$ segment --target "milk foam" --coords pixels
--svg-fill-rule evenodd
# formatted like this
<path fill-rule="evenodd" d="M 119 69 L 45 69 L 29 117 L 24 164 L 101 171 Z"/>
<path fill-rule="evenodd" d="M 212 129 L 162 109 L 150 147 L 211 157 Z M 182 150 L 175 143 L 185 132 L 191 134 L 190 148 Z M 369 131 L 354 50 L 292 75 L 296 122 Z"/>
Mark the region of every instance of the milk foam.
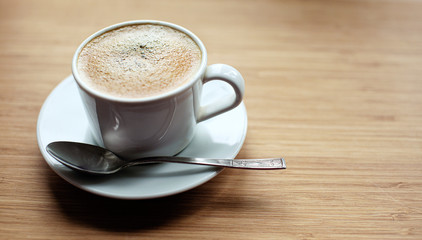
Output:
<path fill-rule="evenodd" d="M 131 98 L 141 98 L 161 94 L 176 88 L 191 79 L 198 70 L 201 63 L 201 51 L 195 42 L 188 35 L 169 27 L 150 24 L 132 25 L 116 29 L 105 33 L 95 38 L 82 49 L 78 59 L 78 71 L 81 79 L 91 87 L 101 92 L 118 97 Z"/>

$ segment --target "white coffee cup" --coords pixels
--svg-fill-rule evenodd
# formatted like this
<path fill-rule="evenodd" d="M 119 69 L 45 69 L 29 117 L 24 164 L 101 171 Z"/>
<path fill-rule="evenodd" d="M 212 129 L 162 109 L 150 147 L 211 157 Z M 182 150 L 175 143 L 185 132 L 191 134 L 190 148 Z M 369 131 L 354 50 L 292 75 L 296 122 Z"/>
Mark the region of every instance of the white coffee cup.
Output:
<path fill-rule="evenodd" d="M 79 46 L 74 55 L 72 63 L 72 72 L 75 79 L 90 123 L 90 127 L 94 138 L 98 144 L 125 158 L 130 159 L 147 156 L 175 155 L 186 147 L 194 136 L 196 125 L 201 122 L 234 108 L 241 103 L 244 93 L 244 81 L 240 73 L 233 67 L 223 64 L 214 64 L 207 67 L 207 53 L 205 47 L 198 37 L 186 29 L 172 23 L 150 20 L 136 20 L 117 24 L 103 29 L 90 36 Z M 190 37 L 199 47 L 202 53 L 200 68 L 191 80 L 176 88 L 160 95 L 136 99 L 116 97 L 97 91 L 82 81 L 77 67 L 79 54 L 86 44 L 103 33 L 121 27 L 136 24 L 155 24 L 170 27 L 182 32 Z M 223 98 L 207 99 L 207 105 L 201 105 L 201 97 L 203 85 L 208 82 L 218 80 L 228 83 L 234 90 L 233 94 Z"/>

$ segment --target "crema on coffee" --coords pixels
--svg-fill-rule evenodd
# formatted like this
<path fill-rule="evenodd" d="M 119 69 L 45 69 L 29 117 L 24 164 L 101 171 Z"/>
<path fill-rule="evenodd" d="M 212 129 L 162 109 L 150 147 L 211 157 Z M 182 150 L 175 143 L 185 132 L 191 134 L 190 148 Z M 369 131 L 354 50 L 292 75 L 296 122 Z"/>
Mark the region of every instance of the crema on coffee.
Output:
<path fill-rule="evenodd" d="M 142 98 L 161 94 L 172 90 L 182 85 L 192 78 L 199 70 L 202 55 L 199 47 L 189 36 L 175 29 L 161 25 L 147 24 L 141 24 L 121 27 L 104 33 L 90 41 L 81 51 L 78 58 L 77 67 L 80 78 L 90 87 L 108 95 L 126 98 Z"/>

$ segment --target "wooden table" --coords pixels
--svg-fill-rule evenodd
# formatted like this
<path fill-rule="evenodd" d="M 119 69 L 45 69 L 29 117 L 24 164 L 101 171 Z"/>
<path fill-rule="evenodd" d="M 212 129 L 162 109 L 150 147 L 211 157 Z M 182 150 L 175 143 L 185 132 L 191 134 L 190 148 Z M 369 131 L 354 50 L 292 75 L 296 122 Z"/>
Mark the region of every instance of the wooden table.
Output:
<path fill-rule="evenodd" d="M 280 0 L 248 1 L 106 1 L 0 0 L 0 165 L 0 239 L 390 239 L 422 239 L 422 1 L 400 1 L 284 1 Z M 45 162 L 37 145 L 36 128 L 38 114 L 46 97 L 69 74 L 72 55 L 80 42 L 95 31 L 112 24 L 132 19 L 157 19 L 177 23 L 195 32 L 207 46 L 210 64 L 223 62 L 237 67 L 246 80 L 246 95 L 244 100 L 248 114 L 248 134 L 238 158 L 252 158 L 284 156 L 288 167 L 286 171 L 246 171 L 227 169 L 206 184 L 185 193 L 160 199 L 130 201 L 110 199 L 91 194 L 73 186 L 54 173 Z"/>

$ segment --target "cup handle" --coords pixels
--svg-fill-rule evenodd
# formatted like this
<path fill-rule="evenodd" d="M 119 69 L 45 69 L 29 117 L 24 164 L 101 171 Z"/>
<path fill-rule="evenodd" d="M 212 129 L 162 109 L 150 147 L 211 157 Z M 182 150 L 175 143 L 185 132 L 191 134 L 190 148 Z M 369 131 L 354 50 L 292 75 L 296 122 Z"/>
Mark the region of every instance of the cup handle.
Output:
<path fill-rule="evenodd" d="M 226 97 L 222 98 L 215 99 L 210 103 L 206 105 L 200 107 L 199 113 L 197 121 L 198 122 L 204 121 L 217 115 L 232 109 L 238 106 L 242 101 L 244 94 L 244 80 L 240 73 L 234 68 L 228 65 L 224 64 L 214 64 L 207 67 L 203 81 L 202 79 L 203 84 L 213 80 L 218 80 L 223 81 L 229 84 L 234 90 L 234 95 L 230 95 Z"/>

